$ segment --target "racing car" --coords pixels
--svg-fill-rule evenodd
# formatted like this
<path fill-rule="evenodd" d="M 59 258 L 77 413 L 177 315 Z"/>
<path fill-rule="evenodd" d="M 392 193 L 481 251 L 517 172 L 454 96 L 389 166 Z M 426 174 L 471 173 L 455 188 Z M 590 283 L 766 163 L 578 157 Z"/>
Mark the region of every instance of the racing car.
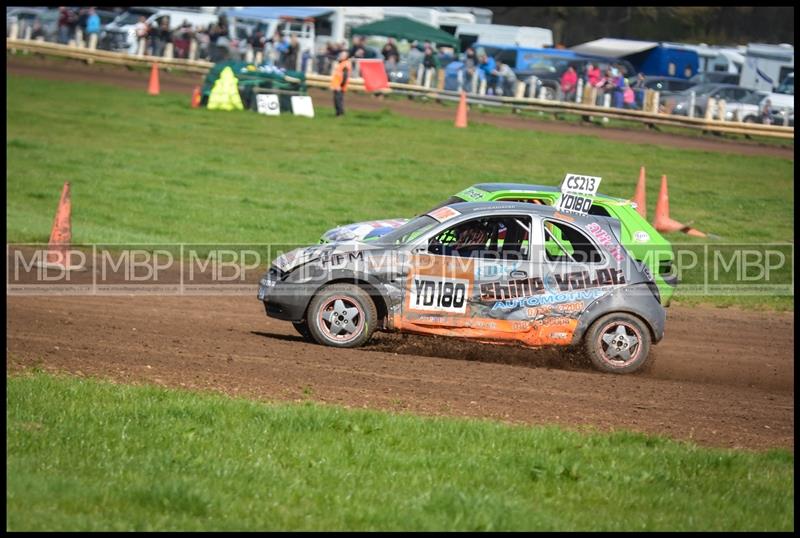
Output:
<path fill-rule="evenodd" d="M 552 206 L 522 202 L 461 202 L 444 205 L 415 218 L 370 242 L 348 241 L 299 248 L 278 256 L 260 282 L 258 295 L 269 317 L 292 322 L 303 337 L 328 346 L 348 348 L 364 345 L 376 330 L 395 331 L 466 338 L 485 342 L 545 346 L 583 347 L 594 365 L 603 372 L 628 373 L 642 369 L 650 358 L 649 349 L 663 338 L 666 312 L 660 301 L 659 290 L 645 264 L 636 261 L 623 246 L 620 222 L 612 217 L 564 213 Z"/>
<path fill-rule="evenodd" d="M 653 275 L 659 290 L 663 306 L 669 306 L 678 282 L 677 276 L 673 270 L 674 255 L 670 243 L 643 218 L 636 210 L 636 205 L 629 200 L 598 194 L 589 198 L 593 201 L 589 213 L 593 215 L 613 217 L 621 223 L 622 231 L 621 242 L 637 261 L 644 262 Z M 540 203 L 550 205 L 555 204 L 561 193 L 560 188 L 551 186 L 507 183 L 485 183 L 474 185 L 452 196 L 434 208 L 465 201 L 471 202 L 490 201 L 514 201 Z M 406 223 L 408 219 L 397 218 L 385 220 L 363 222 L 336 227 L 324 233 L 320 240 L 321 244 L 332 242 L 349 241 L 373 241 L 396 228 Z"/>

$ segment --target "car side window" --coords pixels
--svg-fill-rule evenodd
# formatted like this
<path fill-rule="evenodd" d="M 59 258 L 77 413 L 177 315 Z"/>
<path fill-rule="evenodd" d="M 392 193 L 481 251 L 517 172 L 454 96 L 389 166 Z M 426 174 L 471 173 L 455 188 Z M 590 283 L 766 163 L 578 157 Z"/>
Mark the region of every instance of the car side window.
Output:
<path fill-rule="evenodd" d="M 481 217 L 460 223 L 441 232 L 429 240 L 428 247 L 428 252 L 440 255 L 492 259 L 527 260 L 530 246 L 530 218 L 523 215 L 511 215 L 494 217 Z"/>
<path fill-rule="evenodd" d="M 565 223 L 547 219 L 543 221 L 546 261 L 553 262 L 600 263 L 604 261 L 604 256 L 587 235 L 575 228 Z"/>

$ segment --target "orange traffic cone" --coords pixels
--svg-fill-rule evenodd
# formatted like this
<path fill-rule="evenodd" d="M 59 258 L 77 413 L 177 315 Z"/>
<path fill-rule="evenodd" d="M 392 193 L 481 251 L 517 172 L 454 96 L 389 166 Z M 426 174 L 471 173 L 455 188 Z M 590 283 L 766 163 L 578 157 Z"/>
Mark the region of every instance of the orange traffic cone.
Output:
<path fill-rule="evenodd" d="M 460 100 L 458 107 L 457 112 L 455 123 L 455 127 L 460 128 L 467 128 L 467 111 L 466 94 L 463 90 L 461 93 Z"/>
<path fill-rule="evenodd" d="M 53 266 L 58 266 L 64 268 L 69 268 L 68 259 L 71 240 L 71 207 L 70 182 L 65 182 L 52 228 L 48 246 L 47 257 L 47 264 Z"/>
<path fill-rule="evenodd" d="M 193 91 L 191 102 L 192 109 L 193 108 L 197 108 L 200 106 L 201 100 L 201 94 L 200 87 L 196 86 Z"/>
<path fill-rule="evenodd" d="M 640 169 L 640 173 L 639 178 L 633 199 L 633 202 L 637 204 L 636 210 L 645 220 L 647 216 L 646 207 L 645 168 L 643 165 Z"/>
<path fill-rule="evenodd" d="M 151 95 L 159 95 L 160 91 L 159 77 L 157 64 L 155 62 L 151 69 L 151 73 L 149 82 L 148 93 Z"/>
<path fill-rule="evenodd" d="M 680 231 L 696 237 L 706 237 L 706 234 L 689 226 L 674 220 L 669 217 L 669 200 L 667 188 L 667 180 L 666 175 L 662 175 L 660 191 L 656 207 L 655 216 L 653 223 L 654 228 L 660 232 L 676 232 Z"/>

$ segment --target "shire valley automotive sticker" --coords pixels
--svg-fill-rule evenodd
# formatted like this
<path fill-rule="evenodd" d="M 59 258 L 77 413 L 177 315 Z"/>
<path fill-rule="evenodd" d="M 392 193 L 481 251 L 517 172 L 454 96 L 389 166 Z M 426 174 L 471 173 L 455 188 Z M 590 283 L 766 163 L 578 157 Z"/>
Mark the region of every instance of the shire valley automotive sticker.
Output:
<path fill-rule="evenodd" d="M 560 211 L 582 214 L 587 214 L 592 204 L 591 196 L 596 196 L 602 177 L 581 175 L 568 173 L 563 180 L 560 188 L 561 194 L 556 202 L 555 207 Z"/>

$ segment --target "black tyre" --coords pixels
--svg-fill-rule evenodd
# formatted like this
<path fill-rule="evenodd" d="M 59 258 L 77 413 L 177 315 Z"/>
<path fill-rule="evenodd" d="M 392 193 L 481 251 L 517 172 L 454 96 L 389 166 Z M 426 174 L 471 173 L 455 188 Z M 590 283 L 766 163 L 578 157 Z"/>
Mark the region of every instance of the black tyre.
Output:
<path fill-rule="evenodd" d="M 595 321 L 584 336 L 584 346 L 587 354 L 594 366 L 603 372 L 623 374 L 635 372 L 643 368 L 648 363 L 651 338 L 649 330 L 641 319 L 633 315 L 625 313 L 613 313 L 604 316 Z"/>
<path fill-rule="evenodd" d="M 313 340 L 313 338 L 308 327 L 308 324 L 306 320 L 301 321 L 303 322 L 293 322 L 293 325 L 296 331 L 305 339 L 311 341 Z"/>
<path fill-rule="evenodd" d="M 307 311 L 307 323 L 311 335 L 317 343 L 335 347 L 348 348 L 361 346 L 368 341 L 377 325 L 377 309 L 370 295 L 358 286 L 350 284 L 334 284 L 323 288 L 312 300 Z"/>

